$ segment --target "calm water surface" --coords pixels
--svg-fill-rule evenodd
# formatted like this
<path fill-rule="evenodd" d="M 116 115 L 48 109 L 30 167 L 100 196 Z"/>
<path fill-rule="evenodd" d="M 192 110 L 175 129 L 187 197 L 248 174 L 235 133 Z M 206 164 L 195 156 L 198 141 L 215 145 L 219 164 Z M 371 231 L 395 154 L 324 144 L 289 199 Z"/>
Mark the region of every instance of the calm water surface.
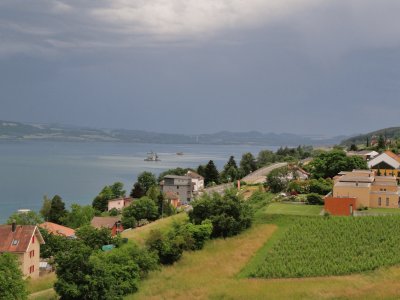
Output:
<path fill-rule="evenodd" d="M 260 150 L 268 148 L 275 151 L 276 147 L 256 146 L 245 145 L 241 146 L 191 145 L 134 144 L 116 143 L 88 143 L 56 142 L 26 142 L 10 143 L 0 142 L 0 224 L 5 222 L 9 215 L 18 209 L 25 208 L 37 211 L 40 209 L 44 195 L 51 197 L 56 194 L 60 195 L 69 207 L 71 203 L 86 204 L 91 204 L 92 199 L 99 193 L 103 186 L 119 181 L 124 183 L 125 189 L 129 192 L 139 173 L 149 171 L 157 175 L 166 169 L 178 167 L 196 167 L 200 164 L 206 164 L 211 158 L 220 170 L 230 155 L 234 155 L 238 164 L 242 154 L 246 152 L 252 152 L 255 156 Z M 158 152 L 161 162 L 145 162 L 146 153 L 150 151 Z M 182 156 L 175 155 L 178 152 L 184 152 Z"/>

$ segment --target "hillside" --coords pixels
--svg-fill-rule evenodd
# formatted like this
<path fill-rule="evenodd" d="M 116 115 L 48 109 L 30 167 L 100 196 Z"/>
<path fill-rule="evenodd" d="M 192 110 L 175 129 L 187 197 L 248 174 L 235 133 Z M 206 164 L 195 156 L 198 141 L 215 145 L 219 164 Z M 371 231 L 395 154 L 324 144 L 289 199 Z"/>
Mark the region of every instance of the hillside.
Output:
<path fill-rule="evenodd" d="M 391 128 L 386 128 L 371 132 L 364 134 L 357 135 L 353 137 L 346 139 L 341 142 L 342 145 L 346 145 L 348 146 L 352 144 L 356 144 L 357 145 L 361 144 L 365 144 L 368 138 L 370 142 L 373 136 L 379 137 L 381 135 L 387 138 L 392 139 L 400 138 L 400 127 L 389 127 Z"/>
<path fill-rule="evenodd" d="M 203 144 L 226 145 L 242 145 L 246 144 L 251 145 L 282 146 L 315 145 L 330 145 L 339 143 L 344 137 L 324 138 L 326 137 L 313 137 L 284 133 L 279 134 L 273 133 L 261 133 L 256 131 L 244 132 L 235 132 L 223 131 L 218 133 L 193 135 L 149 132 L 140 130 L 114 129 L 101 129 L 72 126 L 53 124 L 33 124 L 0 120 L 0 141 L 21 141 L 28 140 L 51 141 L 99 142 L 115 142 L 138 143 L 177 144 Z"/>

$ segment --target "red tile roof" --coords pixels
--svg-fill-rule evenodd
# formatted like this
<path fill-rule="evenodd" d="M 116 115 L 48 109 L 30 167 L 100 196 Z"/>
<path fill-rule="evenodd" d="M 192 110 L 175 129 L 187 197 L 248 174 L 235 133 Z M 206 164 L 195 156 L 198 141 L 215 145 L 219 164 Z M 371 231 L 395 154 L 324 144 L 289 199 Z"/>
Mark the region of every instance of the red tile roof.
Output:
<path fill-rule="evenodd" d="M 91 226 L 95 227 L 96 228 L 106 227 L 107 228 L 112 228 L 115 224 L 116 222 L 120 221 L 120 217 L 116 216 L 118 217 L 94 217 L 91 222 Z"/>
<path fill-rule="evenodd" d="M 14 233 L 12 230 L 12 225 L 0 225 L 0 252 L 26 252 L 29 245 L 32 239 L 32 236 L 35 234 L 39 243 L 44 244 L 43 238 L 38 229 L 36 225 L 17 225 Z"/>
<path fill-rule="evenodd" d="M 400 162 L 400 157 L 391 151 L 387 150 L 384 152 L 389 156 L 394 159 L 398 162 Z"/>
<path fill-rule="evenodd" d="M 49 233 L 62 236 L 69 237 L 75 236 L 75 230 L 58 224 L 50 222 L 45 222 L 39 225 L 39 227 L 40 227 L 47 230 Z"/>

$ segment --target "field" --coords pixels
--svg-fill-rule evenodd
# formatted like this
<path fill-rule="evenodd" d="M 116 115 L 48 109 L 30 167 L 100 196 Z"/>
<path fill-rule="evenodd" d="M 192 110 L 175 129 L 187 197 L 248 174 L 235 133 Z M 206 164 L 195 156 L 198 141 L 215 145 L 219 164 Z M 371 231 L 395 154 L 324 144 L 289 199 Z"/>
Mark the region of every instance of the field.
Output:
<path fill-rule="evenodd" d="M 277 203 L 272 203 L 268 206 L 267 206 L 264 212 L 268 214 L 274 214 L 295 215 L 319 215 L 323 207 L 322 206 L 314 205 L 295 204 Z"/>
<path fill-rule="evenodd" d="M 305 278 L 285 278 L 281 279 L 247 278 L 247 272 L 264 261 L 267 253 L 279 243 L 283 242 L 293 225 L 309 220 L 326 221 L 333 219 L 346 220 L 346 218 L 303 217 L 296 215 L 318 214 L 319 208 L 311 212 L 305 213 L 303 205 L 294 215 L 291 204 L 274 203 L 271 207 L 259 211 L 256 221 L 253 227 L 242 234 L 238 236 L 224 240 L 215 240 L 208 242 L 203 250 L 195 252 L 185 252 L 182 259 L 172 266 L 164 267 L 159 271 L 151 273 L 148 279 L 141 282 L 138 293 L 125 297 L 128 299 L 257 299 L 397 299 L 400 292 L 400 267 L 385 267 L 359 274 L 339 276 L 328 276 Z M 348 220 L 378 220 L 373 225 L 379 224 L 385 217 L 369 217 L 367 218 L 348 218 Z M 392 234 L 400 229 L 397 224 L 400 217 L 388 217 L 395 219 L 396 227 L 391 229 Z M 288 215 L 274 214 L 277 208 L 283 209 Z M 367 248 L 371 240 L 369 239 L 363 247 Z M 348 260 L 349 264 L 354 262 L 354 259 Z M 309 262 L 310 258 L 306 257 L 305 261 Z"/>
<path fill-rule="evenodd" d="M 400 263 L 400 252 L 396 250 L 400 244 L 400 216 L 380 216 L 378 217 L 361 217 L 357 218 L 341 217 L 304 217 L 296 219 L 292 224 L 273 245 L 260 251 L 255 259 L 259 263 L 253 264 L 251 268 L 245 272 L 249 277 L 275 278 L 308 277 L 350 274 L 373 270 L 383 266 L 392 266 Z"/>

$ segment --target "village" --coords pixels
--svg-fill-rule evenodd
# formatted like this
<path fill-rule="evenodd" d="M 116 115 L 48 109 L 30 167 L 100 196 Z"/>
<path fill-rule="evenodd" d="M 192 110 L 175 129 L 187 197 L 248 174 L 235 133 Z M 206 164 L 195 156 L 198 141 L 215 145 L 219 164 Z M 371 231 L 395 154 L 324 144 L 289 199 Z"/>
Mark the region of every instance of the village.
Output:
<path fill-rule="evenodd" d="M 93 208 L 97 209 L 98 213 L 88 214 L 91 219 L 70 228 L 65 224 L 74 224 L 74 220 L 66 221 L 68 217 L 54 218 L 54 209 L 63 201 L 58 196 L 43 202 L 48 208 L 47 215 L 41 211 L 45 221 L 41 223 L 34 223 L 38 218 L 32 217 L 35 213 L 28 210 L 22 210 L 10 217 L 8 225 L 0 225 L 0 254 L 9 253 L 17 257 L 21 276 L 33 283 L 42 278 L 52 278 L 51 283 L 56 279 L 52 274 L 63 266 L 60 261 L 72 247 L 68 241 L 82 240 L 87 245 L 91 244 L 92 250 L 108 253 L 124 246 L 136 232 L 156 224 L 160 220 L 189 215 L 193 226 L 203 226 L 204 222 L 191 219 L 194 214 L 211 215 L 203 220 L 215 220 L 211 216 L 218 208 L 213 212 L 208 211 L 202 202 L 215 201 L 214 205 L 228 196 L 251 204 L 254 210 L 264 209 L 272 211 L 277 208 L 277 214 L 302 214 L 308 209 L 314 210 L 314 215 L 325 216 L 345 216 L 349 217 L 388 216 L 400 213 L 400 156 L 389 150 L 378 151 L 372 150 L 319 150 L 312 156 L 309 148 L 299 146 L 297 149 L 281 148 L 275 153 L 268 151 L 261 152 L 257 158 L 248 153 L 244 154 L 239 167 L 232 156 L 222 171 L 218 173 L 212 161 L 196 170 L 179 168 L 163 172 L 157 180 L 153 174 L 144 172 L 135 184 L 128 198 L 118 183 L 105 188 L 93 201 Z M 219 232 L 218 237 L 236 235 L 228 230 Z M 202 238 L 202 244 L 213 235 L 211 231 Z M 161 264 L 165 257 L 158 251 Z M 261 161 L 264 156 L 264 166 L 256 163 Z M 81 209 L 76 205 L 72 210 Z M 188 246 L 182 246 L 182 252 Z"/>

